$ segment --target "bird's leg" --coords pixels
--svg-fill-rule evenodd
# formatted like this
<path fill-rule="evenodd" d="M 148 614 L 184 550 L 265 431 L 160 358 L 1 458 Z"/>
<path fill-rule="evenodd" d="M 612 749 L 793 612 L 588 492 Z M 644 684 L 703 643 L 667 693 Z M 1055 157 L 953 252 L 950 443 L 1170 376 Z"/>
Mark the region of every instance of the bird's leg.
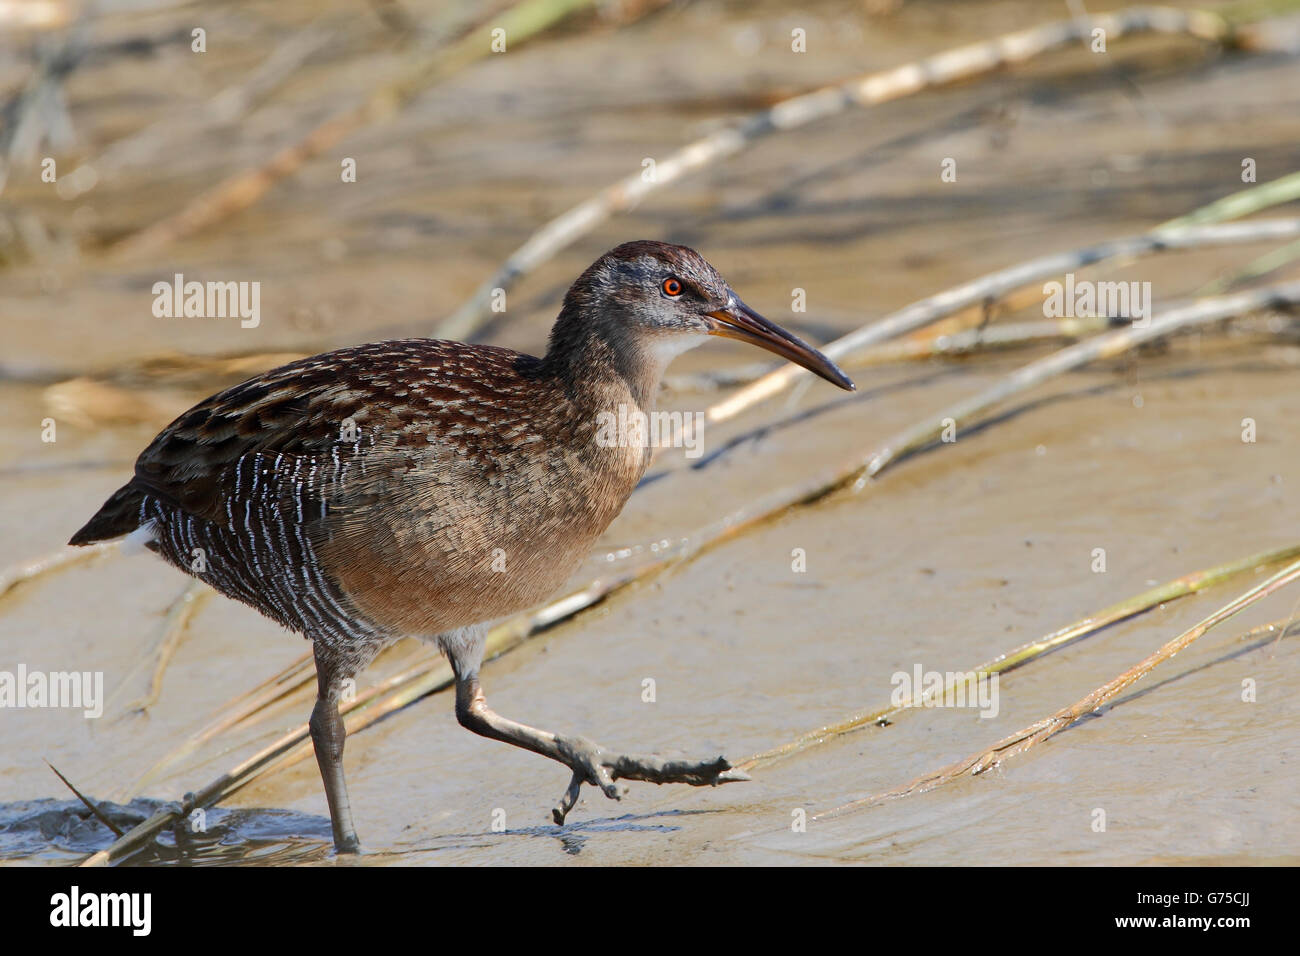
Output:
<path fill-rule="evenodd" d="M 723 755 L 704 761 L 669 760 L 655 755 L 620 754 L 608 751 L 588 739 L 555 734 L 528 726 L 501 716 L 488 707 L 476 673 L 461 674 L 457 670 L 456 715 L 461 724 L 475 733 L 520 747 L 565 764 L 572 770 L 573 775 L 564 795 L 551 813 L 555 822 L 560 825 L 577 801 L 583 782 L 598 786 L 607 797 L 618 800 L 626 789 L 615 782 L 620 779 L 641 780 L 656 783 L 682 783 L 698 786 L 711 786 L 749 779 L 748 775 L 733 768 Z"/>
<path fill-rule="evenodd" d="M 325 789 L 330 813 L 336 853 L 358 853 L 360 848 L 352 817 L 342 762 L 346 730 L 338 709 L 338 700 L 343 680 L 350 675 L 343 673 L 338 661 L 316 642 L 315 651 L 318 680 L 318 696 L 309 721 L 309 729 Z"/>

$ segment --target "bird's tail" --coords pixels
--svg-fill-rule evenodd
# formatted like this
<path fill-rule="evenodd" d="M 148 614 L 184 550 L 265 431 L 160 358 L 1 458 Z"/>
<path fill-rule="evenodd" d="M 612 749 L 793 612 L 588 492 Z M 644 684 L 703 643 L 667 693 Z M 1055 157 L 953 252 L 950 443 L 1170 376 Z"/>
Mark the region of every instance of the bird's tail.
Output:
<path fill-rule="evenodd" d="M 140 523 L 141 504 L 145 494 L 143 489 L 133 480 L 116 491 L 99 510 L 69 541 L 69 545 L 80 546 L 117 538 L 136 530 Z"/>

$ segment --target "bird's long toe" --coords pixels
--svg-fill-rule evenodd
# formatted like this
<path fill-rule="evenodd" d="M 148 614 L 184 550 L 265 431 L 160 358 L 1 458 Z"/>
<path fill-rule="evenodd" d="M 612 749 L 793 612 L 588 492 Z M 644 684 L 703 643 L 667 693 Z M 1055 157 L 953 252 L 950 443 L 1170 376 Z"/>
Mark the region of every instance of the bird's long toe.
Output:
<path fill-rule="evenodd" d="M 663 758 L 657 755 L 615 754 L 584 738 L 558 737 L 557 744 L 566 764 L 573 770 L 573 775 L 564 795 L 552 812 L 552 819 L 561 826 L 579 798 L 582 785 L 588 783 L 599 787 L 608 798 L 618 800 L 628 789 L 616 782 L 621 779 L 651 782 L 656 784 L 679 783 L 695 786 L 716 786 L 726 783 L 751 780 L 747 773 L 737 769 L 722 755 L 701 761 Z"/>

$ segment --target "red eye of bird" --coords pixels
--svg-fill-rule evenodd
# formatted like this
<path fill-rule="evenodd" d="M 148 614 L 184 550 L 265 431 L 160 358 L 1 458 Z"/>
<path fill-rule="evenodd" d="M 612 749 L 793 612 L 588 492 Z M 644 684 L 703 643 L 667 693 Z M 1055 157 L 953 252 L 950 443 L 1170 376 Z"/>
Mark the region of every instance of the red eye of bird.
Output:
<path fill-rule="evenodd" d="M 678 296 L 682 293 L 683 289 L 682 283 L 677 278 L 669 277 L 663 281 L 662 288 L 665 294 L 672 297 Z"/>

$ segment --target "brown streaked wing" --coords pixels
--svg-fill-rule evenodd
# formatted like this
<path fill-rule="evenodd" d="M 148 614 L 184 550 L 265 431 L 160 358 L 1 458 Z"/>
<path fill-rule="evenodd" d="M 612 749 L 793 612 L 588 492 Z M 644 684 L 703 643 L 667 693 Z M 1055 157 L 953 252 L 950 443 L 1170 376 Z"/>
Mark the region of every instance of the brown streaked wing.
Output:
<path fill-rule="evenodd" d="M 493 379 L 508 387 L 518 360 L 527 358 L 509 350 L 424 339 L 369 344 L 326 353 L 276 368 L 213 396 L 185 412 L 160 433 L 140 455 L 135 468 L 137 481 L 188 513 L 223 524 L 227 522 L 227 496 L 233 493 L 237 464 L 247 456 L 261 452 L 267 462 L 282 454 L 288 464 L 302 459 L 327 460 L 341 444 L 343 424 L 350 419 L 364 432 L 386 434 L 395 445 L 405 437 L 412 420 L 393 411 L 393 406 L 421 405 L 423 420 L 449 422 L 447 403 L 472 396 Z M 428 445 L 421 432 L 418 444 Z"/>

